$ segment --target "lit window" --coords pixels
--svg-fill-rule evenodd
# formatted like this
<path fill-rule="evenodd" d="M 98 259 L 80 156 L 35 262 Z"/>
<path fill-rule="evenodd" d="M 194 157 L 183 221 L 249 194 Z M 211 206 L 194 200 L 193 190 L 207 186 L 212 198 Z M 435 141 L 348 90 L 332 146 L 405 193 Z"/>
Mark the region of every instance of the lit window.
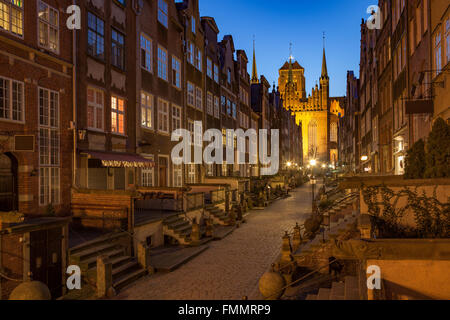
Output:
<path fill-rule="evenodd" d="M 195 86 L 190 82 L 188 82 L 187 85 L 187 104 L 190 106 L 195 107 Z"/>
<path fill-rule="evenodd" d="M 24 120 L 24 83 L 16 81 L 1 77 L 0 78 L 0 120 L 2 119 L 23 122 Z"/>
<path fill-rule="evenodd" d="M 173 71 L 172 78 L 172 82 L 174 86 L 181 89 L 181 63 L 179 59 L 174 56 L 172 56 L 172 73 Z"/>
<path fill-rule="evenodd" d="M 165 133 L 169 133 L 169 103 L 166 101 L 162 99 L 158 99 L 158 131 Z"/>
<path fill-rule="evenodd" d="M 23 35 L 23 1 L 19 0 L 0 0 L 0 28 L 13 34 L 21 36 Z"/>
<path fill-rule="evenodd" d="M 168 28 L 168 5 L 166 1 L 164 0 L 158 0 L 158 20 L 161 24 L 167 28 Z"/>
<path fill-rule="evenodd" d="M 158 46 L 158 74 L 159 78 L 163 79 L 167 81 L 167 50 L 160 46 Z"/>
<path fill-rule="evenodd" d="M 88 87 L 87 92 L 87 102 L 88 100 L 87 109 L 87 113 L 88 127 L 94 129 L 99 130 L 103 130 L 103 121 L 104 99 L 104 95 L 103 91 L 90 87 Z"/>
<path fill-rule="evenodd" d="M 145 35 L 141 33 L 141 67 L 148 71 L 152 72 L 152 40 Z"/>
<path fill-rule="evenodd" d="M 59 14 L 57 10 L 43 2 L 39 1 L 38 13 L 39 35 L 39 46 L 54 52 L 58 52 L 59 48 Z"/>
<path fill-rule="evenodd" d="M 333 122 L 330 126 L 330 141 L 333 142 L 337 142 L 338 129 L 337 128 L 337 123 Z"/>
<path fill-rule="evenodd" d="M 39 88 L 39 173 L 39 204 L 42 206 L 50 204 L 60 204 L 60 144 L 59 121 L 59 93 L 45 89 Z"/>
<path fill-rule="evenodd" d="M 111 98 L 111 132 L 124 135 L 125 133 L 125 102 L 123 99 L 113 96 Z"/>
<path fill-rule="evenodd" d="M 141 92 L 141 126 L 149 129 L 153 129 L 153 109 L 154 99 L 153 95 L 148 94 L 144 92 Z"/>
<path fill-rule="evenodd" d="M 93 14 L 88 11 L 88 54 L 100 59 L 104 60 L 104 22 Z"/>
<path fill-rule="evenodd" d="M 125 58 L 124 41 L 124 36 L 120 33 L 113 29 L 112 29 L 111 56 L 111 63 L 115 66 L 121 69 L 124 69 Z"/>

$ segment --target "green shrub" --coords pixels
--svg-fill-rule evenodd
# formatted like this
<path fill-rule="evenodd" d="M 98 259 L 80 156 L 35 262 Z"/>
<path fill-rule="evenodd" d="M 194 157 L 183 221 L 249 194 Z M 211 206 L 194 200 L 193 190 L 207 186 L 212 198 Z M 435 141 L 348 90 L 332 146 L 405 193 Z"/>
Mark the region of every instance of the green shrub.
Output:
<path fill-rule="evenodd" d="M 425 178 L 443 178 L 450 177 L 450 127 L 442 118 L 438 118 L 435 122 L 432 130 L 429 136 L 426 147 L 426 163 Z"/>
<path fill-rule="evenodd" d="M 420 179 L 424 178 L 425 168 L 426 168 L 425 155 L 425 142 L 421 139 L 416 142 L 410 150 L 408 150 L 407 155 L 405 161 L 405 173 L 404 177 L 407 179 Z"/>

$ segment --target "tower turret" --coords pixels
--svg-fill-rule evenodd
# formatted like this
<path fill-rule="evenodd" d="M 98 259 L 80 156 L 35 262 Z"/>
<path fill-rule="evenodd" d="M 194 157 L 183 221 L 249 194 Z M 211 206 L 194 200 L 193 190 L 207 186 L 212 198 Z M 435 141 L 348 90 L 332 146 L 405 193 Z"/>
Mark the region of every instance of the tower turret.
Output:
<path fill-rule="evenodd" d="M 257 71 L 256 59 L 255 46 L 255 39 L 253 42 L 253 56 L 252 71 L 251 84 L 258 84 L 259 82 Z"/>

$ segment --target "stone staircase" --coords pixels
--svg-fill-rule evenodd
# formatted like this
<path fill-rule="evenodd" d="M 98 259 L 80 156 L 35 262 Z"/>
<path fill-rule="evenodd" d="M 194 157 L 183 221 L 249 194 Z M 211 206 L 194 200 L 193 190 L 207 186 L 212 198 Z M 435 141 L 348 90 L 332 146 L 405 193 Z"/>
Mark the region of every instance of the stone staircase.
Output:
<path fill-rule="evenodd" d="M 209 214 L 212 219 L 214 224 L 222 225 L 225 226 L 230 225 L 230 219 L 226 212 L 222 209 L 221 209 L 214 205 L 210 204 L 209 204 L 205 206 L 205 209 Z"/>
<path fill-rule="evenodd" d="M 130 249 L 125 245 L 123 239 L 126 241 L 129 236 L 125 233 L 115 233 L 109 235 L 103 236 L 94 240 L 86 242 L 70 249 L 69 252 L 69 260 L 70 264 L 79 266 L 91 285 L 96 286 L 96 277 L 97 257 L 102 256 L 107 256 L 112 265 L 112 274 L 113 286 L 116 291 L 119 291 L 123 288 L 141 277 L 146 275 L 147 271 L 140 266 L 136 259 L 129 254 Z"/>
<path fill-rule="evenodd" d="M 317 294 L 309 294 L 306 298 L 306 300 L 331 300 L 335 301 L 340 300 L 361 300 L 360 295 L 357 278 L 350 276 L 346 276 L 344 282 L 333 282 L 331 288 L 320 288 Z"/>
<path fill-rule="evenodd" d="M 191 237 L 192 229 L 192 224 L 182 216 L 175 216 L 168 218 L 163 221 L 163 231 L 164 235 L 170 236 L 178 241 L 180 245 L 189 245 L 192 241 Z"/>

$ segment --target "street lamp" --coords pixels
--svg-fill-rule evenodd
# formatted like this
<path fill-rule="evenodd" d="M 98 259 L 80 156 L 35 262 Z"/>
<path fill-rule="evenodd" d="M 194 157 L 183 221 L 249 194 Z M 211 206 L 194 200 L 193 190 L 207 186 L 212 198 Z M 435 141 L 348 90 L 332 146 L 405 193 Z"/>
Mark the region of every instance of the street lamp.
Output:
<path fill-rule="evenodd" d="M 310 160 L 310 165 L 312 169 L 311 185 L 312 189 L 312 213 L 314 213 L 314 196 L 315 186 L 317 182 L 316 181 L 314 174 L 314 168 L 317 164 L 317 160 L 313 159 Z"/>

